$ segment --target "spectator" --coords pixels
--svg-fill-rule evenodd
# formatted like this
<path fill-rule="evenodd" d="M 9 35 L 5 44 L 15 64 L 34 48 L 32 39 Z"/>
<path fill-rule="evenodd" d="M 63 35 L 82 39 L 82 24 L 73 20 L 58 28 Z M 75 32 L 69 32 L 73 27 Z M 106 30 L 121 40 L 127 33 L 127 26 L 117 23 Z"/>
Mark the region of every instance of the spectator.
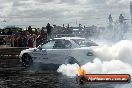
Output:
<path fill-rule="evenodd" d="M 48 23 L 46 27 L 48 36 L 48 39 L 52 38 L 51 37 L 51 30 L 52 28 L 49 23 Z"/>
<path fill-rule="evenodd" d="M 4 35 L 6 35 L 6 33 L 4 29 L 3 29 L 1 34 Z"/>
<path fill-rule="evenodd" d="M 35 33 L 33 34 L 38 35 L 38 32 L 39 28 L 37 28 L 36 30 L 35 28 Z"/>
<path fill-rule="evenodd" d="M 27 45 L 27 38 L 28 37 L 24 36 L 22 38 L 22 47 L 26 47 Z"/>
<path fill-rule="evenodd" d="M 14 47 L 18 47 L 18 37 L 16 36 L 14 36 Z"/>
<path fill-rule="evenodd" d="M 11 37 L 9 36 L 7 37 L 6 38 L 6 45 L 11 46 Z"/>
<path fill-rule="evenodd" d="M 18 47 L 22 47 L 22 36 L 21 36 L 17 38 L 18 43 Z"/>
<path fill-rule="evenodd" d="M 0 37 L 0 45 L 5 45 L 6 43 L 5 39 L 3 38 L 5 37 Z"/>
<path fill-rule="evenodd" d="M 20 32 L 18 31 L 16 31 L 15 30 L 14 35 L 18 37 L 19 35 L 20 37 Z"/>
<path fill-rule="evenodd" d="M 7 33 L 7 35 L 12 35 L 13 33 L 11 29 L 9 29 Z"/>
<path fill-rule="evenodd" d="M 120 13 L 119 19 L 119 23 L 122 23 L 120 24 L 124 23 L 124 16 L 121 14 Z"/>
<path fill-rule="evenodd" d="M 45 33 L 44 29 L 43 28 L 40 33 L 40 37 L 41 35 L 44 39 Z"/>
<path fill-rule="evenodd" d="M 27 41 L 27 47 L 33 47 L 33 41 L 34 43 L 33 38 L 30 34 L 29 37 Z"/>
<path fill-rule="evenodd" d="M 32 33 L 32 29 L 30 25 L 28 28 L 28 31 L 31 35 Z"/>
<path fill-rule="evenodd" d="M 113 21 L 113 17 L 112 19 L 111 13 L 108 18 L 109 20 L 110 25 Z"/>
<path fill-rule="evenodd" d="M 25 36 L 21 35 L 18 40 L 18 43 L 19 47 L 26 47 L 27 45 L 27 38 Z"/>

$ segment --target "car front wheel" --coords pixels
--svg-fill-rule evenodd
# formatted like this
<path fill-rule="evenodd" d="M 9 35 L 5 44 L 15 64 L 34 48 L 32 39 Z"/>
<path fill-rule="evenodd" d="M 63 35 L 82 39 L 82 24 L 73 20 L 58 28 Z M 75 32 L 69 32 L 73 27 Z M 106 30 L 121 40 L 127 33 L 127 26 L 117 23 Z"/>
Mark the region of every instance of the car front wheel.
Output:
<path fill-rule="evenodd" d="M 28 67 L 32 65 L 33 61 L 31 56 L 28 54 L 23 54 L 22 59 L 22 64 L 24 67 Z"/>

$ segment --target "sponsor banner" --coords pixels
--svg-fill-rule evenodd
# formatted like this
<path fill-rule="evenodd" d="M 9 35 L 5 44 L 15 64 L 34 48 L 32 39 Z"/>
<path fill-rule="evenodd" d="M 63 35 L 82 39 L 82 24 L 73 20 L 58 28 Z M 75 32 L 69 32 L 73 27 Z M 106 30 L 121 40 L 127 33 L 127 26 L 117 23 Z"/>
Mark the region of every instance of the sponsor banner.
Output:
<path fill-rule="evenodd" d="M 79 76 L 77 77 L 77 81 L 78 80 L 80 84 L 87 83 L 120 83 L 118 84 L 123 83 L 130 83 L 131 82 L 131 78 L 129 74 L 85 74 L 87 75 Z"/>

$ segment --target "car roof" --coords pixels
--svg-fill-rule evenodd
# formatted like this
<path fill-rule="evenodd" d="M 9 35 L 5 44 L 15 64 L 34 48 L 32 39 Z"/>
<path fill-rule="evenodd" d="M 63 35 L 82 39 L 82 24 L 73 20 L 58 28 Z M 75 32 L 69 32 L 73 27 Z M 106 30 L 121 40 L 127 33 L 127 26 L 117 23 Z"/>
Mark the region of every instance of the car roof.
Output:
<path fill-rule="evenodd" d="M 84 40 L 86 38 L 76 37 L 63 37 L 59 38 L 53 38 L 56 39 L 64 39 L 68 40 L 75 39 L 83 39 Z"/>

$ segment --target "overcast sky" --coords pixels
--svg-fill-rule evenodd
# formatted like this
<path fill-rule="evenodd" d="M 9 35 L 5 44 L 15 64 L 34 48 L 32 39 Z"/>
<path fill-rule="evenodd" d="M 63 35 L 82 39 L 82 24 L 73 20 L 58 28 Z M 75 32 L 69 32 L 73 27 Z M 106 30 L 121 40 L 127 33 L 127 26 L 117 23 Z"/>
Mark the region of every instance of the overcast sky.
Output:
<path fill-rule="evenodd" d="M 44 27 L 49 21 L 52 24 L 62 25 L 64 22 L 64 24 L 68 24 L 75 25 L 80 23 L 84 25 L 90 25 L 94 24 L 97 25 L 101 25 L 107 23 L 109 13 L 110 14 L 112 14 L 113 18 L 115 21 L 117 20 L 120 13 L 124 13 L 123 14 L 126 18 L 130 18 L 130 11 L 129 0 L 0 0 L 0 18 L 1 24 L 29 24 L 42 25 L 43 23 Z M 8 21 L 5 23 L 1 22 L 4 20 Z"/>

